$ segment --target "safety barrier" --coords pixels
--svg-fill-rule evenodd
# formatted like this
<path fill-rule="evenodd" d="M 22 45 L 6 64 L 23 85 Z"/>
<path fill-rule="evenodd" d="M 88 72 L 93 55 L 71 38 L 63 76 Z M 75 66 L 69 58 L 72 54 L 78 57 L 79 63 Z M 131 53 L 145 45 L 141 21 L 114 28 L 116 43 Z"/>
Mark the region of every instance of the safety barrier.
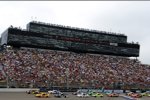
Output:
<path fill-rule="evenodd" d="M 38 89 L 36 88 L 0 88 L 0 92 L 25 92 L 32 89 Z"/>

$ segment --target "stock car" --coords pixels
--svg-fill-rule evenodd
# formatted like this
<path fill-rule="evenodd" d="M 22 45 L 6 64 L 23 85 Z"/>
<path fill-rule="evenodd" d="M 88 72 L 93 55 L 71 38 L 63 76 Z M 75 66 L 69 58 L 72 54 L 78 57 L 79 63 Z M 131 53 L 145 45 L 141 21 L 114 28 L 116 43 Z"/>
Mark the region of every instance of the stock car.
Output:
<path fill-rule="evenodd" d="M 147 96 L 149 94 L 145 92 L 140 94 L 143 96 Z"/>
<path fill-rule="evenodd" d="M 90 92 L 87 93 L 91 96 L 93 96 L 97 93 L 95 92 L 90 91 Z"/>
<path fill-rule="evenodd" d="M 131 97 L 136 98 L 141 98 L 143 96 L 139 93 L 134 93 L 130 95 Z"/>
<path fill-rule="evenodd" d="M 25 92 L 28 94 L 38 94 L 39 92 L 39 90 L 35 90 L 37 89 L 33 90 L 29 90 Z"/>
<path fill-rule="evenodd" d="M 127 94 L 125 95 L 130 96 L 135 93 L 132 92 L 125 93 Z"/>
<path fill-rule="evenodd" d="M 55 97 L 61 98 L 62 97 L 66 98 L 67 96 L 67 94 L 65 94 L 59 91 L 60 92 L 55 93 L 54 96 Z"/>
<path fill-rule="evenodd" d="M 80 93 L 82 92 L 80 90 L 77 91 L 72 93 L 74 95 L 78 95 L 76 94 Z"/>
<path fill-rule="evenodd" d="M 147 95 L 144 91 L 144 93 L 139 93 L 143 96 L 146 96 Z"/>
<path fill-rule="evenodd" d="M 88 97 L 90 96 L 86 93 L 82 92 L 80 93 L 79 94 L 78 92 L 77 97 Z"/>
<path fill-rule="evenodd" d="M 76 95 L 78 94 L 78 92 L 74 92 L 71 94 Z"/>
<path fill-rule="evenodd" d="M 56 94 L 56 93 L 61 91 L 56 90 L 49 90 L 48 93 L 51 94 Z"/>
<path fill-rule="evenodd" d="M 87 92 L 88 91 L 76 90 L 78 91 L 71 93 L 74 95 L 76 95 L 83 92 Z"/>
<path fill-rule="evenodd" d="M 109 97 L 119 97 L 119 94 L 117 93 L 111 93 L 106 95 Z"/>
<path fill-rule="evenodd" d="M 143 96 L 150 96 L 150 92 L 145 92 L 140 94 Z"/>
<path fill-rule="evenodd" d="M 101 93 L 95 93 L 90 96 L 94 97 L 103 97 L 103 94 Z"/>
<path fill-rule="evenodd" d="M 49 96 L 49 94 L 44 92 L 39 92 L 41 93 L 35 94 L 35 97 L 44 98 L 48 98 Z"/>

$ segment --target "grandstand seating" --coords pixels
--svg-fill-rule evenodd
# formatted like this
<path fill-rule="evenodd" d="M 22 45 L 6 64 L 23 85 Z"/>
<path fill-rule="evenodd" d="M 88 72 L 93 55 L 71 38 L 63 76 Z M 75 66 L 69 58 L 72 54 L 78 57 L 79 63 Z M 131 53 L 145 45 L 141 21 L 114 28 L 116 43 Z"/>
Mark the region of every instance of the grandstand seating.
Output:
<path fill-rule="evenodd" d="M 45 87 L 56 86 L 65 86 L 67 85 L 71 87 L 89 87 L 100 88 L 98 87 L 112 88 L 119 83 L 121 83 L 121 88 L 130 88 L 134 86 L 135 87 L 145 88 L 150 87 L 150 66 L 142 64 L 139 60 L 135 59 L 132 59 L 125 57 L 114 56 L 90 54 L 81 54 L 77 53 L 60 51 L 50 50 L 41 49 L 27 48 L 23 48 L 19 49 L 11 49 L 0 52 L 0 65 L 3 65 L 3 69 L 6 74 L 8 77 L 8 81 L 10 86 L 21 87 L 27 87 L 32 85 L 34 87 L 47 86 Z M 0 70 L 0 79 L 6 79 L 6 78 L 2 73 Z"/>

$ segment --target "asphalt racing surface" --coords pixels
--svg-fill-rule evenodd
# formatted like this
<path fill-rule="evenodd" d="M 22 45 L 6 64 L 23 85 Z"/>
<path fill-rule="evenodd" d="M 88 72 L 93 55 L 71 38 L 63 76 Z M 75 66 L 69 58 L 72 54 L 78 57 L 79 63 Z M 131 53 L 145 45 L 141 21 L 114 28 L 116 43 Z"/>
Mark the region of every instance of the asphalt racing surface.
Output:
<path fill-rule="evenodd" d="M 105 94 L 104 97 L 98 97 L 96 98 L 92 97 L 86 98 L 82 98 L 76 97 L 76 96 L 71 94 L 71 93 L 68 94 L 68 98 L 56 98 L 52 96 L 48 98 L 38 98 L 33 95 L 34 94 L 19 93 L 12 93 L 14 92 L 9 93 L 5 92 L 7 93 L 0 93 L 0 100 L 131 100 L 129 99 L 125 99 L 122 97 L 107 97 Z M 143 98 L 139 98 L 138 100 L 150 100 L 150 97 L 141 97 Z"/>

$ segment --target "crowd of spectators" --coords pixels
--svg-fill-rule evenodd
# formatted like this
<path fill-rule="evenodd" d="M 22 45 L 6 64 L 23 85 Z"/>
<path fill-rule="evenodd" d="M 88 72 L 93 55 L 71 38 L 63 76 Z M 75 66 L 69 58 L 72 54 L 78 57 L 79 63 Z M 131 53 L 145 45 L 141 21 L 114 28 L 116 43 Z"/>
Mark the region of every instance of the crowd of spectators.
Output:
<path fill-rule="evenodd" d="M 92 87 L 99 88 L 97 87 L 113 88 L 115 84 L 119 85 L 118 84 L 123 88 L 130 88 L 134 86 L 135 87 L 145 88 L 150 87 L 150 66 L 142 64 L 139 60 L 135 59 L 131 59 L 126 57 L 112 56 L 96 54 L 78 53 L 61 51 L 51 50 L 40 49 L 28 48 L 23 48 L 19 49 L 9 49 L 2 52 L 0 52 L 0 68 L 1 66 L 0 75 L 0 80 L 6 80 L 6 78 L 9 85 L 9 86 L 22 87 L 30 86 L 32 87 L 47 86 L 45 87 L 54 86 L 58 86 L 81 87 Z M 5 75 L 1 72 L 4 71 Z"/>
<path fill-rule="evenodd" d="M 0 80 L 3 80 L 1 81 L 5 80 L 5 77 L 1 71 L 0 72 Z"/>

